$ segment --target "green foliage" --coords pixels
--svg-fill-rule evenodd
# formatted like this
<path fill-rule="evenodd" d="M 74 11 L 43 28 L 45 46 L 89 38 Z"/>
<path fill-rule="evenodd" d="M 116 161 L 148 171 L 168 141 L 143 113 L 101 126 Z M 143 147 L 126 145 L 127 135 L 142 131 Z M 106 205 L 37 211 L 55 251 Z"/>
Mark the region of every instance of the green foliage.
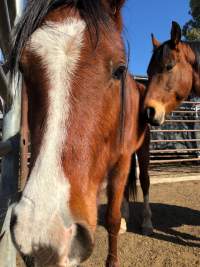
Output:
<path fill-rule="evenodd" d="M 191 15 L 194 16 L 192 17 L 198 20 L 200 19 L 200 1 L 198 0 L 190 0 Z"/>
<path fill-rule="evenodd" d="M 192 19 L 190 20 L 184 25 L 183 30 L 183 34 L 187 40 L 199 40 L 200 42 L 200 0 L 190 0 L 190 13 L 192 17 Z"/>

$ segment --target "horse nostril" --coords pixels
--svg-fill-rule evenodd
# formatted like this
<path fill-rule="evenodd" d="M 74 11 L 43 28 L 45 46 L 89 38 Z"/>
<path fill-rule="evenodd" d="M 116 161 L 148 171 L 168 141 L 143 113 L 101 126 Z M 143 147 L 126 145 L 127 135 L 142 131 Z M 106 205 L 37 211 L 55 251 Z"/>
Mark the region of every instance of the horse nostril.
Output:
<path fill-rule="evenodd" d="M 10 225 L 10 229 L 13 230 L 15 225 L 16 225 L 17 221 L 17 217 L 15 213 L 14 215 L 13 211 L 11 215 Z"/>
<path fill-rule="evenodd" d="M 81 224 L 77 224 L 77 227 L 76 234 L 72 243 L 71 252 L 69 256 L 69 258 L 74 259 L 79 259 L 80 263 L 88 259 L 91 254 L 93 250 L 94 243 L 93 242 L 92 234 L 88 228 L 87 230 L 87 227 Z"/>
<path fill-rule="evenodd" d="M 148 121 L 152 121 L 155 115 L 155 109 L 152 107 L 148 107 L 146 110 L 145 115 L 146 113 L 146 117 Z"/>

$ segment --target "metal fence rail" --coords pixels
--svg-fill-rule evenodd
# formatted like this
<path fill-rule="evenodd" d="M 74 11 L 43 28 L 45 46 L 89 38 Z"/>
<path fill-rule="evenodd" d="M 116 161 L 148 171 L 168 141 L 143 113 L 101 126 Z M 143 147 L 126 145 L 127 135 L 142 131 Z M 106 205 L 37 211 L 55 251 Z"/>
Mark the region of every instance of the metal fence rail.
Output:
<path fill-rule="evenodd" d="M 200 161 L 200 102 L 190 101 L 185 101 L 179 108 L 171 113 L 168 117 L 163 126 L 159 127 L 152 127 L 151 132 L 151 141 L 150 150 L 151 158 L 150 162 L 153 164 L 165 163 L 188 162 L 196 162 Z"/>

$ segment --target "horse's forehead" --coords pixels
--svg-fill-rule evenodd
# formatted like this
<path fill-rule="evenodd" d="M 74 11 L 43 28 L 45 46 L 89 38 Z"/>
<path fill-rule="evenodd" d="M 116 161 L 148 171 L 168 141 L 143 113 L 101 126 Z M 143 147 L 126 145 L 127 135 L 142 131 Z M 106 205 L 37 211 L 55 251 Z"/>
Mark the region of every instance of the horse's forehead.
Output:
<path fill-rule="evenodd" d="M 179 52 L 175 49 L 173 49 L 169 46 L 171 45 L 167 43 L 167 45 L 166 43 L 163 47 L 162 58 L 162 60 L 165 62 L 173 60 L 177 60 L 178 56 L 179 58 Z"/>
<path fill-rule="evenodd" d="M 163 46 L 163 54 L 162 52 L 163 59 L 164 59 L 168 58 L 172 56 L 172 51 L 169 46 L 170 45 L 166 44 Z"/>
<path fill-rule="evenodd" d="M 77 50 L 79 50 L 82 45 L 82 38 L 80 41 L 80 36 L 82 36 L 85 28 L 85 23 L 83 20 L 79 20 L 75 18 L 69 18 L 62 22 L 56 22 L 48 21 L 41 27 L 36 30 L 32 35 L 28 43 L 27 50 L 35 53 L 41 57 L 48 57 L 49 52 L 54 56 L 58 56 L 60 52 L 64 53 L 66 55 L 73 57 Z"/>

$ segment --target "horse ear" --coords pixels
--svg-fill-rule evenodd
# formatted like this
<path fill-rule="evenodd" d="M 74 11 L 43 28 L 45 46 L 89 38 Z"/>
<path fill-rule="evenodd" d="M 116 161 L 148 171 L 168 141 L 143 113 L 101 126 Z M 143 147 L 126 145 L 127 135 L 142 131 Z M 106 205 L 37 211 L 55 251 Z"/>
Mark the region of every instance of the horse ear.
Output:
<path fill-rule="evenodd" d="M 151 37 L 154 50 L 160 46 L 161 45 L 159 41 L 157 40 L 153 34 L 151 34 Z"/>
<path fill-rule="evenodd" d="M 181 30 L 180 26 L 177 22 L 173 21 L 172 21 L 171 36 L 171 43 L 172 47 L 176 47 L 180 41 L 181 39 Z"/>

